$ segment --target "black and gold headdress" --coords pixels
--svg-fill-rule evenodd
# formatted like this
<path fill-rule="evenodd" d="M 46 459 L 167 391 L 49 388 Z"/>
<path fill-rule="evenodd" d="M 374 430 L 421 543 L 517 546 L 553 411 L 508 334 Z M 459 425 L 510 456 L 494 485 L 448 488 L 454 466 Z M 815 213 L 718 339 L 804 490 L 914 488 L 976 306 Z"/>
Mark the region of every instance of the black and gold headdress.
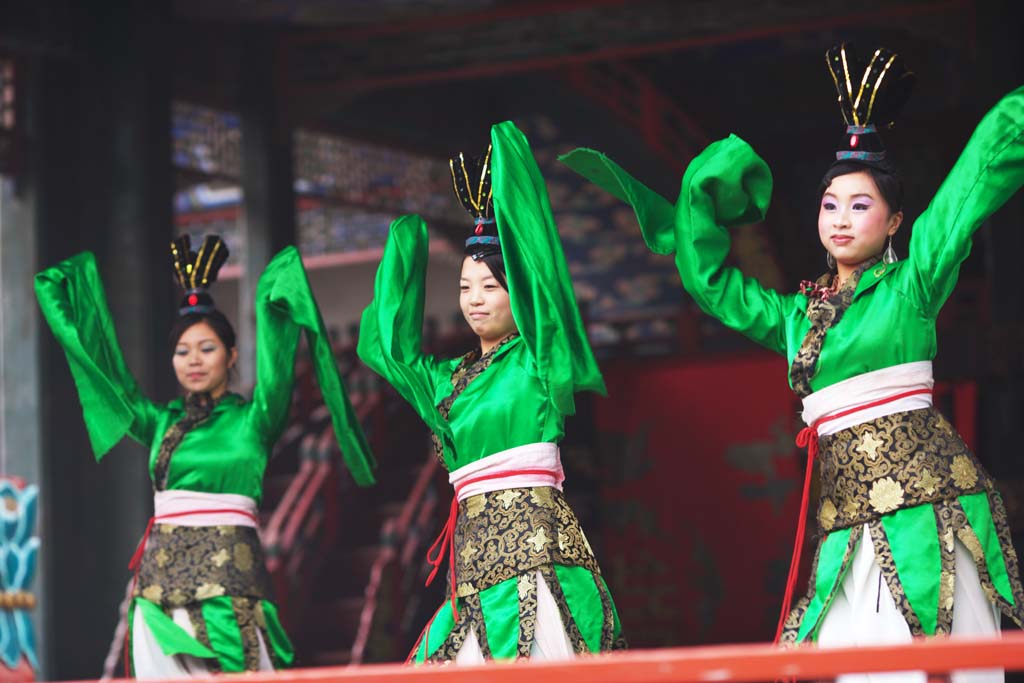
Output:
<path fill-rule="evenodd" d="M 905 103 L 916 80 L 915 74 L 907 70 L 900 56 L 885 48 L 877 48 L 866 58 L 860 56 L 852 45 L 844 43 L 830 48 L 826 54 L 826 63 L 835 84 L 839 103 L 846 125 L 846 136 L 836 155 L 837 160 L 852 159 L 866 161 L 879 161 L 885 158 L 885 148 L 878 130 L 890 128 Z"/>
<path fill-rule="evenodd" d="M 219 271 L 230 255 L 225 243 L 219 236 L 211 235 L 206 237 L 198 251 L 191 251 L 191 240 L 187 234 L 172 241 L 170 247 L 173 268 L 177 280 L 185 294 L 179 307 L 179 315 L 187 315 L 193 313 L 208 313 L 215 309 L 213 300 L 207 290 L 210 285 L 216 281 Z"/>
<path fill-rule="evenodd" d="M 449 162 L 455 193 L 462 204 L 474 219 L 474 226 L 472 232 L 465 242 L 465 253 L 477 260 L 490 253 L 501 252 L 493 211 L 492 200 L 491 165 L 491 146 L 487 147 L 485 154 L 479 157 L 466 158 L 461 152 L 457 157 L 452 157 Z"/>

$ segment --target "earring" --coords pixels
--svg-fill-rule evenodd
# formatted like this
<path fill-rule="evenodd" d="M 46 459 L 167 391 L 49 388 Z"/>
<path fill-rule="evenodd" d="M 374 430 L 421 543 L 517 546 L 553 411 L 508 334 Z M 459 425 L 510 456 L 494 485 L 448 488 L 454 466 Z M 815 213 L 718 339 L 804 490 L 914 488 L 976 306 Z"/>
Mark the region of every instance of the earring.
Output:
<path fill-rule="evenodd" d="M 830 252 L 826 251 L 826 262 L 829 269 L 836 269 L 836 262 L 834 257 Z"/>
<path fill-rule="evenodd" d="M 887 247 L 883 255 L 882 259 L 885 264 L 892 264 L 898 261 L 898 257 L 893 249 L 892 244 L 892 237 L 890 234 Z"/>

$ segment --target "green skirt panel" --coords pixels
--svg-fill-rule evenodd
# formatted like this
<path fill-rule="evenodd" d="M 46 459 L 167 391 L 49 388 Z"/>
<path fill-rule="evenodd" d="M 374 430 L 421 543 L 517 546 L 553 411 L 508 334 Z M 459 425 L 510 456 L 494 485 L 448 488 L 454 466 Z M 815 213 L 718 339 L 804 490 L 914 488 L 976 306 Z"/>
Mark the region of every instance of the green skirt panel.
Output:
<path fill-rule="evenodd" d="M 785 644 L 816 640 L 818 630 L 845 576 L 859 543 L 867 539 L 873 543 L 877 563 L 897 605 L 903 614 L 914 636 L 948 634 L 952 628 L 955 576 L 954 544 L 958 539 L 969 552 L 976 565 L 983 590 L 991 602 L 1020 626 L 1024 626 L 1024 591 L 1001 496 L 995 490 L 960 496 L 954 499 L 902 509 L 863 524 L 828 534 L 818 544 L 807 594 L 796 605 L 787 619 L 782 639 Z"/>

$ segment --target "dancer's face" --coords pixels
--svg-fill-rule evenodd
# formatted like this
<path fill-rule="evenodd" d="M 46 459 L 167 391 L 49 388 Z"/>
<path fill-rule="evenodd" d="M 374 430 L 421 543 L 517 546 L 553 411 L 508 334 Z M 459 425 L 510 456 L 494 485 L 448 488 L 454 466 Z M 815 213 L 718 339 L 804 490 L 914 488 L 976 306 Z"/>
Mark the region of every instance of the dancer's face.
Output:
<path fill-rule="evenodd" d="M 900 225 L 903 215 L 900 211 L 892 213 L 889 206 L 883 198 L 871 176 L 865 172 L 856 172 L 835 177 L 822 196 L 818 219 L 819 237 L 824 247 L 835 258 L 840 277 L 844 278 L 864 261 L 881 253 L 888 237 L 896 232 Z"/>
<path fill-rule="evenodd" d="M 517 329 L 511 312 L 509 293 L 500 285 L 487 264 L 482 261 L 476 261 L 467 256 L 463 263 L 460 281 L 460 307 L 467 322 L 473 331 L 480 337 L 482 351 L 485 352 Z"/>
<path fill-rule="evenodd" d="M 227 349 L 210 325 L 205 322 L 198 322 L 187 329 L 180 337 L 175 347 L 173 358 L 173 364 L 177 379 L 187 393 L 208 392 L 216 399 L 226 393 L 228 382 L 228 372 L 237 360 L 237 348 Z"/>

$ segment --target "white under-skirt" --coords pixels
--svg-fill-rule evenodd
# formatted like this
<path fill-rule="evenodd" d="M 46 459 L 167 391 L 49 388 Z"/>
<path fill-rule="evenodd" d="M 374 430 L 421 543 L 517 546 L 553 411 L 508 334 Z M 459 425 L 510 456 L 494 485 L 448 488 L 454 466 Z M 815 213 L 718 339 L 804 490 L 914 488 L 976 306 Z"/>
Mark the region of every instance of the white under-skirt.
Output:
<path fill-rule="evenodd" d="M 874 547 L 870 540 L 870 531 L 865 523 L 862 537 L 843 582 L 821 623 L 817 641 L 819 647 L 842 647 L 910 643 L 913 639 L 908 624 L 899 610 L 875 560 Z M 1000 612 L 988 599 L 982 589 L 975 564 L 968 550 L 957 540 L 955 544 L 955 579 L 953 615 L 951 637 L 966 636 L 997 636 L 1000 632 Z M 837 678 L 837 683 L 925 683 L 927 678 L 923 671 L 842 675 Z M 1003 683 L 1005 676 L 1002 669 L 955 671 L 951 674 L 953 683 Z"/>
<path fill-rule="evenodd" d="M 134 670 L 136 679 L 161 679 L 205 676 L 211 673 L 206 660 L 188 655 L 165 655 L 145 622 L 141 610 L 136 609 L 133 616 L 131 645 Z M 195 635 L 188 613 L 184 608 L 176 608 L 171 611 L 172 620 L 190 635 Z M 257 632 L 260 648 L 260 671 L 274 671 L 262 633 Z"/>
<path fill-rule="evenodd" d="M 530 654 L 531 659 L 552 661 L 572 659 L 575 655 L 572 645 L 563 625 L 557 604 L 539 570 L 536 574 L 537 586 L 537 622 Z M 483 664 L 485 660 L 474 629 L 470 629 L 469 634 L 457 653 L 454 660 L 457 665 Z"/>

